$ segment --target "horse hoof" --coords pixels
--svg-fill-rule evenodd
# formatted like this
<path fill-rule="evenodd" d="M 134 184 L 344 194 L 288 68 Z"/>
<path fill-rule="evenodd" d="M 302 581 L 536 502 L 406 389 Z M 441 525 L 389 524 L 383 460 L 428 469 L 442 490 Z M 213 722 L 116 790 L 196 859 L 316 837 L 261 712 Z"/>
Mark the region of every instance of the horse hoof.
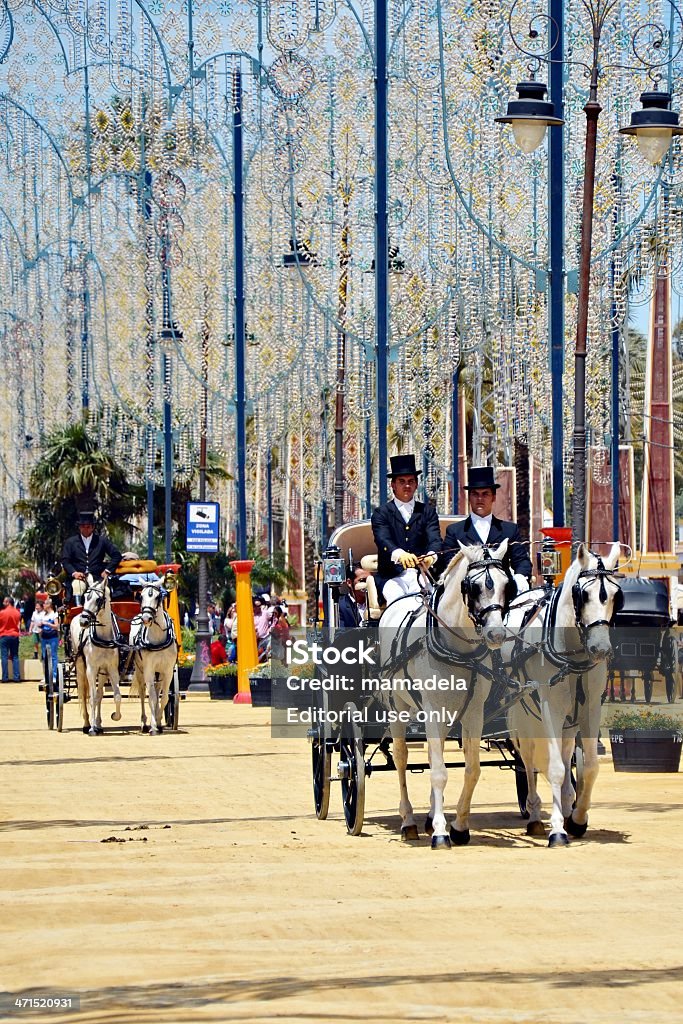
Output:
<path fill-rule="evenodd" d="M 564 826 L 567 832 L 572 836 L 576 838 L 580 838 L 584 836 L 588 827 L 588 820 L 583 824 L 576 823 L 571 815 L 564 819 Z"/>
<path fill-rule="evenodd" d="M 121 715 L 120 711 L 118 712 L 113 712 L 111 715 L 111 719 L 114 721 L 118 721 L 121 719 Z"/>
<path fill-rule="evenodd" d="M 427 835 L 431 836 L 433 833 L 433 825 L 431 816 L 427 816 L 425 820 L 424 830 Z"/>
<path fill-rule="evenodd" d="M 456 830 L 452 825 L 450 831 L 450 838 L 456 846 L 462 846 L 467 845 L 470 841 L 470 833 L 469 829 L 461 831 Z"/>
<path fill-rule="evenodd" d="M 141 732 L 144 734 L 148 734 L 150 731 L 150 727 L 146 724 L 141 726 Z"/>
<path fill-rule="evenodd" d="M 447 835 L 433 835 L 431 841 L 431 849 L 451 849 L 451 841 Z"/>
<path fill-rule="evenodd" d="M 87 724 L 82 727 L 82 732 L 87 735 L 90 733 L 90 728 Z"/>
<path fill-rule="evenodd" d="M 408 842 L 419 840 L 419 833 L 416 825 L 412 825 L 401 827 L 401 837 L 403 841 Z"/>
<path fill-rule="evenodd" d="M 526 835 L 533 837 L 545 837 L 546 831 L 542 821 L 530 821 L 527 826 L 526 831 Z"/>
<path fill-rule="evenodd" d="M 563 833 L 554 833 L 549 836 L 548 845 L 549 848 L 562 847 L 567 847 L 569 843 L 568 837 Z"/>

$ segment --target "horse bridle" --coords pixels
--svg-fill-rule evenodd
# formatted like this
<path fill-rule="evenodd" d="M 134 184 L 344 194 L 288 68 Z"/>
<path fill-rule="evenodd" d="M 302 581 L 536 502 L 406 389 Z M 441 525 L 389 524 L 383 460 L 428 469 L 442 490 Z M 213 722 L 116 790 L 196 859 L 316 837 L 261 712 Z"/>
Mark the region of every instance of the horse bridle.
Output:
<path fill-rule="evenodd" d="M 575 612 L 576 624 L 582 642 L 585 646 L 588 633 L 592 628 L 601 625 L 610 627 L 617 609 L 617 600 L 621 591 L 617 579 L 624 578 L 624 574 L 606 568 L 600 556 L 597 556 L 597 566 L 592 569 L 586 569 L 581 571 L 572 587 L 572 598 Z M 617 594 L 615 594 L 615 605 L 611 619 L 600 618 L 588 624 L 584 624 L 581 618 L 583 605 L 586 600 L 587 585 L 582 585 L 581 580 L 589 582 L 600 579 L 600 587 L 598 595 L 601 604 L 605 605 L 608 597 L 604 580 L 609 580 L 614 583 L 617 588 Z"/>
<path fill-rule="evenodd" d="M 507 578 L 506 591 L 514 582 L 502 560 L 492 558 L 486 546 L 483 551 L 483 558 L 470 563 L 465 576 L 461 584 L 461 592 L 467 603 L 468 612 L 479 634 L 485 626 L 488 615 L 495 611 L 500 611 L 504 615 L 508 604 L 494 603 L 482 609 L 477 609 L 475 605 L 476 597 L 474 593 L 472 584 L 477 582 L 482 575 L 485 577 L 484 588 L 489 591 L 494 590 L 494 583 L 490 572 L 491 568 L 499 568 Z M 472 576 L 472 570 L 479 570 L 476 576 Z"/>
<path fill-rule="evenodd" d="M 163 599 L 163 593 L 161 588 L 152 587 L 148 585 L 149 588 L 155 590 L 157 597 L 156 605 L 154 607 L 150 604 L 146 605 L 141 605 L 140 614 L 143 615 L 146 613 L 150 614 L 154 619 Z"/>
<path fill-rule="evenodd" d="M 80 613 L 81 620 L 85 619 L 85 625 L 91 625 L 96 623 L 99 613 L 105 604 L 106 598 L 105 594 L 106 582 L 104 580 L 100 583 L 96 583 L 87 589 L 86 595 L 94 591 L 97 595 L 94 614 L 91 609 L 84 608 Z"/>

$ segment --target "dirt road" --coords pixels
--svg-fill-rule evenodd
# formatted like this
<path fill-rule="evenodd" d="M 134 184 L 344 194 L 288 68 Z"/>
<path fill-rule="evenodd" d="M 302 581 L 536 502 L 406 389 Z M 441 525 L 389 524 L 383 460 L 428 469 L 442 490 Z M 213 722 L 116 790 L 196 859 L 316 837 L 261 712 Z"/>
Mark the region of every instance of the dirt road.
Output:
<path fill-rule="evenodd" d="M 432 852 L 427 839 L 412 847 L 399 842 L 395 775 L 375 775 L 369 780 L 363 836 L 348 838 L 341 820 L 340 793 L 333 788 L 330 819 L 319 823 L 312 812 L 309 748 L 303 740 L 271 740 L 268 711 L 195 696 L 181 705 L 181 732 L 154 738 L 135 733 L 136 709 L 124 704 L 123 724 L 94 739 L 81 733 L 77 705 L 67 705 L 67 732 L 48 732 L 36 685 L 0 685 L 0 988 L 6 993 L 0 1018 L 25 1021 L 66 1020 L 128 1024 L 148 1022 L 368 1022 L 445 1021 L 461 1024 L 584 1024 L 591 1019 L 607 1024 L 683 1022 L 682 909 L 683 775 L 614 775 L 609 758 L 604 758 L 588 837 L 558 851 L 525 836 L 509 774 L 486 768 L 477 791 L 472 843 L 466 848 Z M 49 996 L 59 991 L 81 996 L 81 1011 L 65 1017 L 15 1008 L 16 997 Z M 428 802 L 428 776 L 412 775 L 411 793 L 421 814 Z M 459 785 L 452 772 L 446 796 L 452 809 Z"/>

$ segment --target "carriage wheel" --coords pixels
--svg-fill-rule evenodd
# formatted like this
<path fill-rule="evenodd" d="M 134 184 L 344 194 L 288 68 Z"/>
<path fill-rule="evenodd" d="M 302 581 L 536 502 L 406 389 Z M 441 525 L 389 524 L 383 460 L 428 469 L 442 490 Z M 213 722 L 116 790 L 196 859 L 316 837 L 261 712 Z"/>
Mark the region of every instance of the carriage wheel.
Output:
<path fill-rule="evenodd" d="M 653 676 L 649 673 L 645 673 L 643 678 L 645 703 L 650 704 L 652 700 L 653 686 Z"/>
<path fill-rule="evenodd" d="M 52 666 L 51 651 L 47 647 L 43 657 L 44 679 L 44 688 L 46 704 L 47 724 L 49 729 L 54 729 L 55 719 L 54 684 L 52 677 Z"/>
<path fill-rule="evenodd" d="M 62 732 L 63 727 L 64 713 L 65 684 L 64 671 L 64 664 L 59 664 L 57 668 L 57 688 L 55 696 L 56 708 L 56 723 L 58 732 Z"/>
<path fill-rule="evenodd" d="M 514 755 L 516 791 L 520 813 L 523 820 L 528 820 L 530 815 L 527 809 L 528 783 L 525 766 L 520 755 L 515 751 Z"/>
<path fill-rule="evenodd" d="M 576 739 L 573 760 L 574 771 L 572 780 L 577 798 L 583 788 L 584 772 L 584 767 L 585 761 L 581 738 L 579 734 Z"/>
<path fill-rule="evenodd" d="M 364 818 L 365 786 L 365 775 L 364 744 L 359 723 L 343 721 L 340 739 L 340 768 L 343 808 L 348 833 L 355 836 L 361 834 Z M 355 705 L 348 704 L 344 710 L 355 711 Z"/>
<path fill-rule="evenodd" d="M 167 703 L 164 712 L 165 725 L 173 731 L 178 731 L 179 713 L 179 678 L 177 664 L 174 668 L 173 675 L 169 689 Z"/>
<path fill-rule="evenodd" d="M 328 814 L 330 794 L 331 768 L 332 751 L 326 740 L 324 727 L 318 724 L 315 734 L 312 738 L 312 772 L 315 810 L 317 818 L 322 820 L 326 818 Z"/>
<path fill-rule="evenodd" d="M 665 675 L 666 693 L 668 703 L 674 703 L 676 700 L 676 674 L 668 671 Z"/>

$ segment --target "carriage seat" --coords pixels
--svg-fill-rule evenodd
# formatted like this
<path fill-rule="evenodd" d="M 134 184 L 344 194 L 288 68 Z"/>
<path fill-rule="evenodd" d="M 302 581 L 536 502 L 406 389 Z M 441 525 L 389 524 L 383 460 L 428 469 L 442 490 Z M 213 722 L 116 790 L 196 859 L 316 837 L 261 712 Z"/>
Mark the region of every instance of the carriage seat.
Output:
<path fill-rule="evenodd" d="M 124 636 L 129 636 L 131 625 L 131 620 L 140 614 L 140 604 L 136 601 L 112 601 L 112 611 L 116 619 L 120 633 Z"/>
<path fill-rule="evenodd" d="M 349 550 L 353 553 L 353 562 L 360 562 L 361 567 L 372 574 L 377 573 L 378 557 L 370 520 L 361 520 L 340 527 L 333 531 L 328 544 L 337 546 L 348 563 L 349 559 Z M 367 598 L 368 616 L 373 621 L 379 619 L 385 606 L 380 600 L 374 575 L 369 575 L 365 585 Z M 466 519 L 465 515 L 441 515 L 439 521 L 441 534 L 443 539 L 449 525 Z"/>

